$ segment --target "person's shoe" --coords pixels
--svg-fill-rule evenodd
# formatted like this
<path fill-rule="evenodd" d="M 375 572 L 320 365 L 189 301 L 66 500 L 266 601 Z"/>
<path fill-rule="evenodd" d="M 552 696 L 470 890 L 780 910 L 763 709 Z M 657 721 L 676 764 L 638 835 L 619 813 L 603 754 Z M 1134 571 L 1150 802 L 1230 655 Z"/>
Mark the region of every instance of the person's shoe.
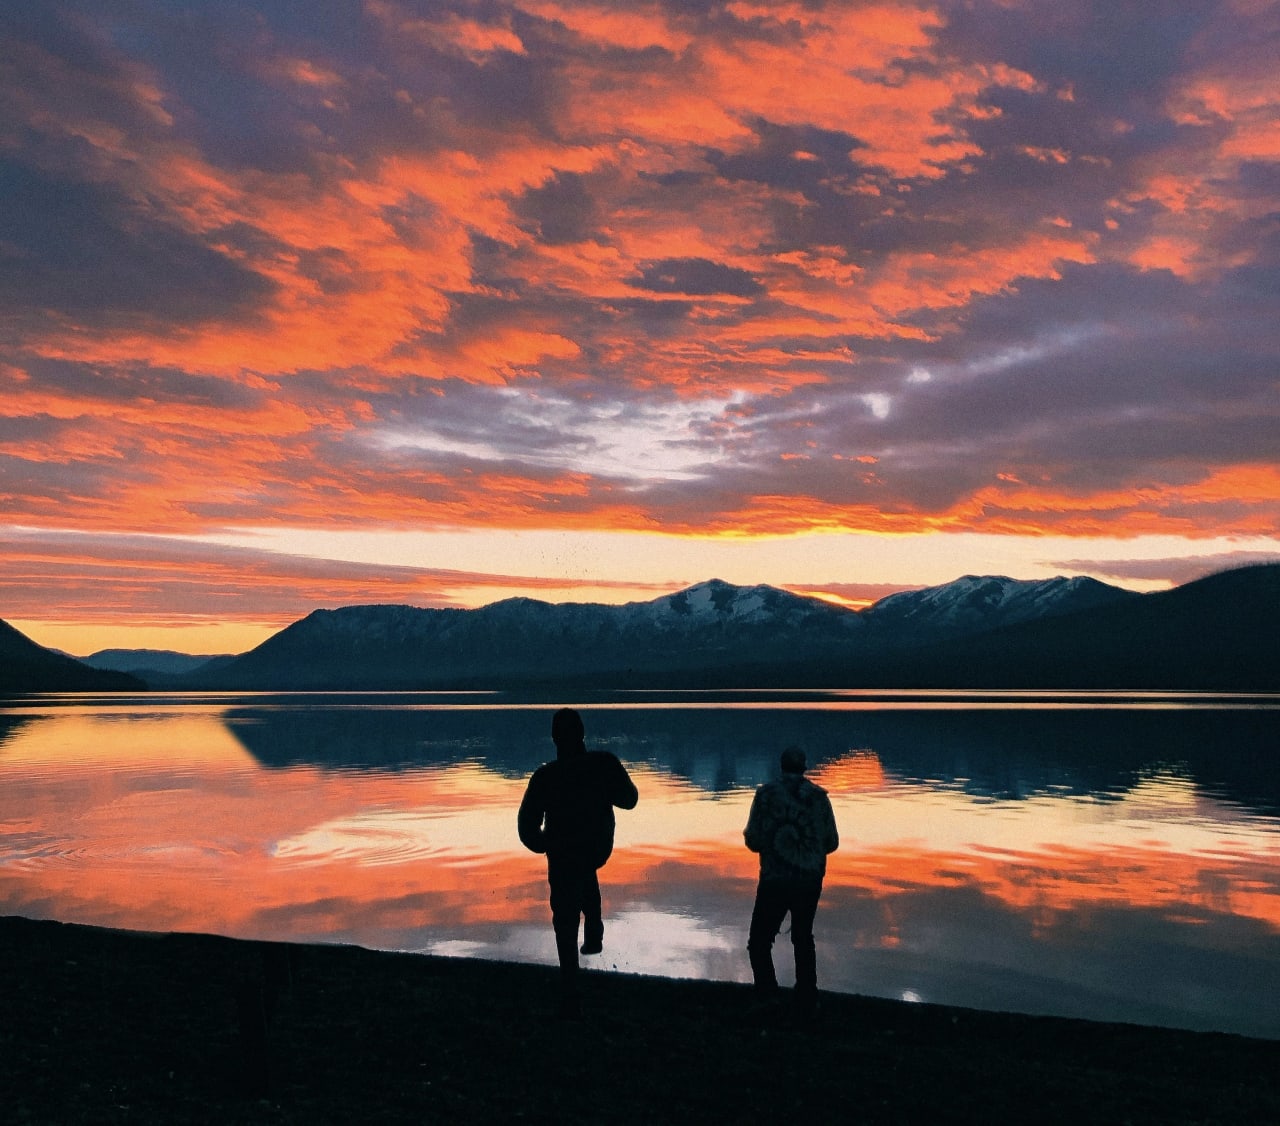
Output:
<path fill-rule="evenodd" d="M 586 955 L 593 955 L 600 954 L 603 949 L 602 939 L 588 938 L 583 943 L 580 949 L 581 954 Z"/>

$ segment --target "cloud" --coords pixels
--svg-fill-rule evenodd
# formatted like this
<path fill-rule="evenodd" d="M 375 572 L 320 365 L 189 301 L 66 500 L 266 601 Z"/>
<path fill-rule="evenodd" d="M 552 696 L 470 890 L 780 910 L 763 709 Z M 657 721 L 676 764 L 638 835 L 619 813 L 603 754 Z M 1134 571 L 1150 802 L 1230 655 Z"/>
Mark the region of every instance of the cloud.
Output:
<path fill-rule="evenodd" d="M 831 582 L 818 585 L 793 586 L 789 588 L 795 593 L 822 598 L 853 609 L 863 609 L 892 594 L 907 590 L 923 589 L 917 584 L 860 583 L 840 582 Z"/>
<path fill-rule="evenodd" d="M 1085 572 L 1121 580 L 1154 580 L 1166 582 L 1173 588 L 1218 572 L 1251 565 L 1280 563 L 1280 552 L 1259 552 L 1237 551 L 1186 558 L 1089 560 L 1083 559 L 1061 561 L 1052 565 L 1073 572 Z"/>
<path fill-rule="evenodd" d="M 531 0 L 473 3 L 331 0 L 302 14 L 286 6 L 98 6 L 78 1 L 7 10 L 0 20 L 10 66 L 0 80 L 0 317 L 0 493 L 10 520 L 50 531 L 206 533 L 232 527 L 621 528 L 743 535 L 825 530 L 1136 536 L 1274 535 L 1280 520 L 1276 393 L 1280 80 L 1271 61 L 1277 30 L 1266 7 L 1204 0 L 1170 11 L 1086 2 L 607 4 Z"/>
<path fill-rule="evenodd" d="M 696 258 L 665 259 L 646 266 L 634 284 L 638 287 L 660 293 L 684 294 L 689 296 L 718 294 L 740 297 L 751 297 L 762 292 L 763 288 L 748 272 L 704 259 Z"/>
<path fill-rule="evenodd" d="M 168 626 L 218 622 L 234 617 L 283 627 L 319 608 L 385 603 L 433 607 L 457 605 L 456 591 L 494 591 L 492 601 L 515 589 L 564 595 L 577 585 L 570 579 L 387 564 L 338 562 L 287 553 L 194 542 L 177 538 L 99 533 L 54 533 L 9 529 L 0 534 L 0 597 L 6 618 L 41 621 L 51 617 L 84 622 L 114 622 L 126 613 L 139 623 Z M 596 593 L 610 588 L 609 581 L 595 578 L 580 584 Z M 629 593 L 644 585 L 628 581 L 616 585 Z M 50 589 L 59 591 L 57 607 L 48 605 Z M 668 592 L 666 586 L 653 588 L 655 595 Z"/>

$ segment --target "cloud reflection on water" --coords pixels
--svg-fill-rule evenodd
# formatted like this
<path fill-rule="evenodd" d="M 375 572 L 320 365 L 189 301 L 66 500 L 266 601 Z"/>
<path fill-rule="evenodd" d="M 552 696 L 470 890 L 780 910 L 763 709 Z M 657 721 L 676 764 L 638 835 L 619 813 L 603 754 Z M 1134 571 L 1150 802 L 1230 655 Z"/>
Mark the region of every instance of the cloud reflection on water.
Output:
<path fill-rule="evenodd" d="M 745 937 L 756 867 L 740 840 L 753 785 L 770 773 L 780 737 L 803 731 L 819 781 L 831 790 L 843 841 L 831 864 L 818 926 L 820 980 L 829 988 L 932 1001 L 1280 1035 L 1280 1018 L 1262 998 L 1280 995 L 1280 832 L 1267 770 L 1243 771 L 1264 728 L 1224 712 L 1210 725 L 1113 715 L 1111 727 L 1092 718 L 996 714 L 922 723 L 916 712 L 866 719 L 818 713 L 680 712 L 653 710 L 590 714 L 589 732 L 625 755 L 642 790 L 640 807 L 619 817 L 618 848 L 603 879 L 609 932 L 602 966 L 632 972 L 746 980 Z M 6 912 L 141 929 L 199 931 L 554 962 L 541 859 L 520 850 L 513 819 L 527 774 L 548 751 L 544 708 L 458 713 L 263 708 L 214 701 L 131 713 L 92 707 L 35 709 L 0 735 L 0 904 Z M 776 958 L 786 981 L 791 953 L 784 934 Z M 1215 730 L 1225 740 L 1206 758 L 1204 738 Z M 1252 809 L 1229 793 L 1261 795 Z"/>

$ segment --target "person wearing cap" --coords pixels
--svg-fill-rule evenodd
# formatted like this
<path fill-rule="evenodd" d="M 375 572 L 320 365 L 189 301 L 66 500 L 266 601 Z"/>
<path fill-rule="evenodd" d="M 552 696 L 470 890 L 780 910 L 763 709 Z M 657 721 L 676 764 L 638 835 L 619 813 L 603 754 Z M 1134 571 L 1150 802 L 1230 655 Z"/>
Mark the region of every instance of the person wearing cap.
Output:
<path fill-rule="evenodd" d="M 583 719 L 576 710 L 564 707 L 553 715 L 552 734 L 557 758 L 540 766 L 530 778 L 518 814 L 519 840 L 533 852 L 546 855 L 552 919 L 561 974 L 562 1008 L 572 1013 L 577 1007 L 578 938 L 579 922 L 583 921 L 583 955 L 599 954 L 603 948 L 603 921 L 598 872 L 612 854 L 615 825 L 614 807 L 631 810 L 638 803 L 638 791 L 621 761 L 612 752 L 585 750 Z"/>
<path fill-rule="evenodd" d="M 826 868 L 826 856 L 838 848 L 839 836 L 827 791 L 805 778 L 806 760 L 803 750 L 791 746 L 781 753 L 779 779 L 761 785 L 755 793 L 744 835 L 747 848 L 760 855 L 760 873 L 748 936 L 748 954 L 756 991 L 764 998 L 775 996 L 778 986 L 771 950 L 786 914 L 790 914 L 796 977 L 795 996 L 801 1008 L 811 1008 L 816 1000 L 816 955 L 813 926 Z"/>

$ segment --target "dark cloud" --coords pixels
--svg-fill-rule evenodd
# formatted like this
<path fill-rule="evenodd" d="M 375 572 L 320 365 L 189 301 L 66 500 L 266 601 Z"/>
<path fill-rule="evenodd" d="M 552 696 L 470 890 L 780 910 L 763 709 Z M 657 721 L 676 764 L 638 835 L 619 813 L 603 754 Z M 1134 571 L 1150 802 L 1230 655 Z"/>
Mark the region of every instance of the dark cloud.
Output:
<path fill-rule="evenodd" d="M 68 404 L 99 405 L 109 410 L 144 401 L 154 412 L 168 407 L 206 409 L 215 417 L 231 418 L 258 410 L 279 391 L 277 384 L 252 386 L 202 373 L 152 366 L 92 365 L 66 360 L 27 358 L 23 367 L 29 377 L 22 388 L 31 392 L 65 396 Z"/>
<path fill-rule="evenodd" d="M 665 259 L 645 266 L 640 276 L 631 283 L 637 287 L 655 292 L 694 295 L 724 294 L 741 297 L 751 297 L 762 292 L 763 288 L 760 282 L 747 271 L 700 258 Z"/>
<path fill-rule="evenodd" d="M 814 397 L 819 421 L 833 442 L 864 443 L 878 453 L 913 445 L 935 445 L 940 466 L 958 449 L 983 458 L 988 470 L 1014 455 L 1026 463 L 1075 464 L 1080 475 L 1100 478 L 1131 461 L 1133 474 L 1150 469 L 1154 461 L 1229 464 L 1235 460 L 1272 460 L 1277 453 L 1274 378 L 1275 332 L 1266 319 L 1242 313 L 1239 303 L 1222 307 L 1223 324 L 1213 324 L 1206 315 L 1220 300 L 1214 289 L 1187 284 L 1165 273 L 1142 273 L 1122 268 L 1072 267 L 1056 282 L 1025 282 L 1017 292 L 976 301 L 965 316 L 965 335 L 945 337 L 936 348 L 912 347 L 899 363 L 883 362 L 869 387 L 887 396 L 888 412 L 885 418 L 820 405 L 831 389 L 808 389 L 797 394 Z"/>
<path fill-rule="evenodd" d="M 517 206 L 517 211 L 534 229 L 542 241 L 552 245 L 580 242 L 597 236 L 599 217 L 595 200 L 588 187 L 584 177 L 578 174 L 561 172 L 545 185 L 526 192 Z"/>
<path fill-rule="evenodd" d="M 739 152 L 709 154 L 717 172 L 726 179 L 754 181 L 771 186 L 801 191 L 810 197 L 821 196 L 830 189 L 832 177 L 849 177 L 858 167 L 851 158 L 861 142 L 850 134 L 808 126 L 790 126 L 760 120 L 752 123 L 756 138 L 752 146 Z"/>
<path fill-rule="evenodd" d="M 1104 560 L 1073 559 L 1055 562 L 1051 565 L 1069 572 L 1076 572 L 1122 580 L 1161 581 L 1175 587 L 1218 572 L 1251 565 L 1280 563 L 1280 551 L 1271 553 L 1239 551 L 1191 557 L 1178 557 L 1158 559 Z"/>
<path fill-rule="evenodd" d="M 85 21 L 60 18 L 37 5 L 35 12 L 12 13 L 7 17 L 12 63 L 0 81 L 0 109 L 7 121 L 0 133 L 0 191 L 6 202 L 0 213 L 0 299 L 12 329 L 24 335 L 56 322 L 101 325 L 186 323 L 231 316 L 270 296 L 271 283 L 218 247 L 181 226 L 137 186 L 118 138 L 132 137 L 144 150 L 168 131 L 168 113 L 152 91 L 146 70 L 82 28 Z"/>
<path fill-rule="evenodd" d="M 1054 86 L 1105 105 L 1155 105 L 1181 71 L 1189 48 L 1215 17 L 1224 15 L 1221 0 L 1192 0 L 1186 3 L 1167 0 L 1149 5 L 1113 4 L 1103 0 L 1032 0 L 1014 5 L 999 3 L 951 3 L 943 6 L 947 22 L 946 39 L 948 47 L 971 58 L 1014 66 Z"/>
<path fill-rule="evenodd" d="M 116 191 L 93 184 L 70 181 L 0 159 L 0 192 L 6 203 L 0 211 L 0 300 L 7 318 L 31 332 L 47 317 L 71 317 L 88 324 L 119 324 L 134 321 L 183 324 L 237 315 L 268 297 L 273 287 L 266 279 L 195 237 L 162 221 Z"/>

